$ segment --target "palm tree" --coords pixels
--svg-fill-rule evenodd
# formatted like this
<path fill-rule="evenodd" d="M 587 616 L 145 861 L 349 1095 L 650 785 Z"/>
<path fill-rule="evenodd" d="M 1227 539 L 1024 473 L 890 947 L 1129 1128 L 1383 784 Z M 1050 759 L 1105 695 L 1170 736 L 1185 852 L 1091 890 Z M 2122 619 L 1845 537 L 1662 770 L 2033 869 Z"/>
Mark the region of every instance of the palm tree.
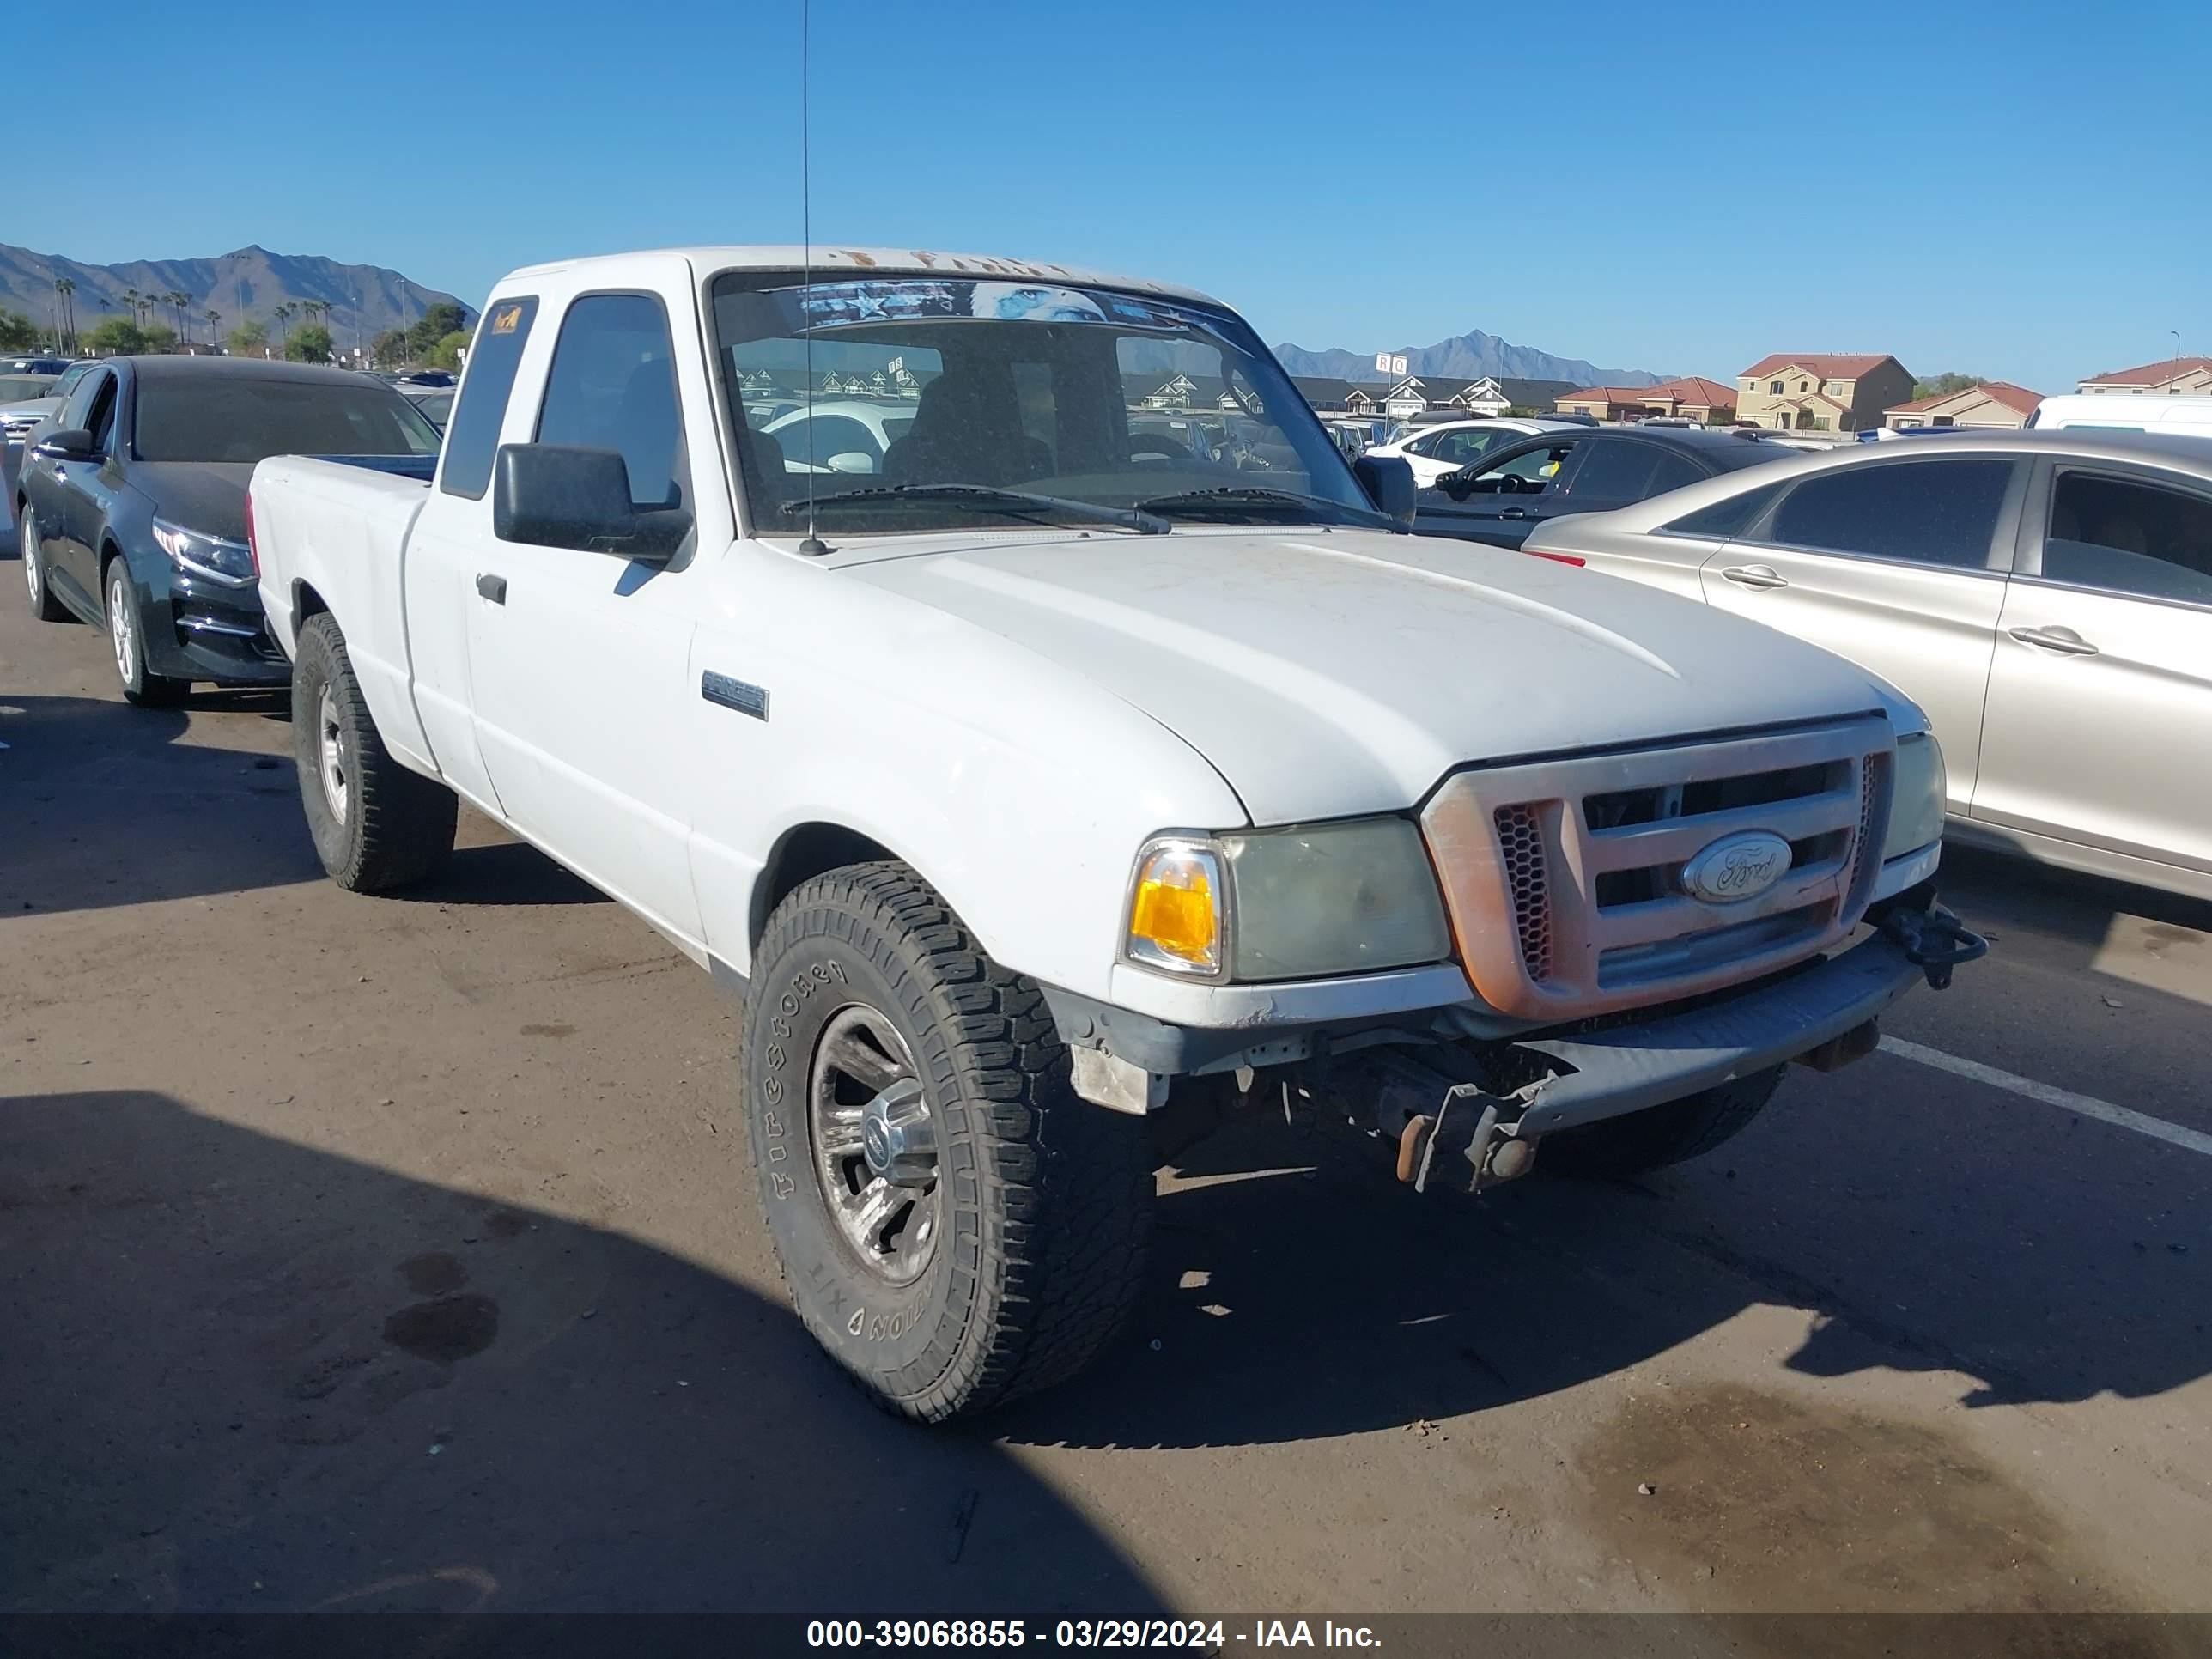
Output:
<path fill-rule="evenodd" d="M 142 307 L 143 297 L 134 287 L 124 290 L 121 298 L 130 310 L 135 325 L 142 320 Z"/>
<path fill-rule="evenodd" d="M 64 276 L 55 280 L 53 286 L 60 300 L 63 312 L 62 325 L 64 337 L 74 346 L 76 337 L 72 297 L 76 288 L 73 279 Z"/>
<path fill-rule="evenodd" d="M 293 316 L 296 314 L 298 308 L 289 301 L 274 307 L 273 313 L 280 326 L 280 351 L 289 339 L 289 325 Z"/>
<path fill-rule="evenodd" d="M 222 313 L 217 310 L 210 307 L 204 314 L 210 329 L 210 343 L 212 347 L 219 343 L 219 326 Z"/>
<path fill-rule="evenodd" d="M 193 296 L 180 290 L 172 290 L 165 297 L 178 320 L 178 330 L 180 339 L 188 339 L 191 319 L 187 312 Z"/>

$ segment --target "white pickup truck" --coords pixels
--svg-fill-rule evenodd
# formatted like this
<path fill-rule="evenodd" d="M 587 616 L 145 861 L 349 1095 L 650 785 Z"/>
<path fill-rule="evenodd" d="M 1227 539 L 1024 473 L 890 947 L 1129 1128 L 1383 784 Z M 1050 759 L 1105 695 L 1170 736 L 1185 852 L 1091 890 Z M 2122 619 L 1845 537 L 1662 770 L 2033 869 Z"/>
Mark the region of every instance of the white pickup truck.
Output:
<path fill-rule="evenodd" d="M 1346 461 L 1246 323 L 1202 294 L 991 258 L 792 247 L 676 250 L 537 266 L 507 277 L 485 306 L 433 484 L 324 459 L 264 461 L 251 484 L 252 540 L 269 623 L 289 659 L 304 810 L 329 873 L 362 891 L 421 879 L 447 855 L 465 799 L 617 898 L 746 1000 L 739 1068 L 763 1200 L 799 1311 L 823 1345 L 895 1411 L 930 1421 L 980 1409 L 1072 1374 L 1110 1340 L 1138 1295 L 1159 1127 L 1254 1095 L 1367 1130 L 1406 1180 L 1488 1186 L 1531 1166 L 1627 1170 L 1690 1157 L 1741 1127 L 1793 1058 L 1830 1068 L 1870 1048 L 1879 1011 L 1981 947 L 1934 902 L 1943 766 L 1918 708 L 1843 660 L 1745 621 L 1553 561 L 1407 534 L 1413 493 L 1401 461 Z M 1182 445 L 1147 414 L 1216 409 L 1235 444 Z"/>

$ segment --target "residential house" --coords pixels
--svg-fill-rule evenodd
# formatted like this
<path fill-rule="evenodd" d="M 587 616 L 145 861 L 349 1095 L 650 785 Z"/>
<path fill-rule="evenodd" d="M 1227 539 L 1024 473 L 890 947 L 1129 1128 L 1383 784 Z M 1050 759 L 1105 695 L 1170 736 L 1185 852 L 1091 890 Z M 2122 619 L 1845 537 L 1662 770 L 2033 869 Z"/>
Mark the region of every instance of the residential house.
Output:
<path fill-rule="evenodd" d="M 2079 382 L 2079 392 L 2084 394 L 2154 395 L 2212 395 L 2212 356 L 2183 356 L 2096 375 Z"/>
<path fill-rule="evenodd" d="M 1738 376 L 1737 420 L 1745 423 L 1771 428 L 1840 431 L 1868 429 L 1882 425 L 1885 411 L 1911 399 L 1915 378 L 1892 356 L 1867 354 L 1775 354 L 1761 359 Z"/>
<path fill-rule="evenodd" d="M 1703 424 L 1726 424 L 1736 418 L 1736 394 L 1729 386 L 1702 377 L 1690 375 L 1648 387 L 1592 387 L 1568 392 L 1555 398 L 1553 406 L 1559 414 L 1586 414 L 1601 422 L 1634 422 L 1656 416 L 1689 419 Z"/>
<path fill-rule="evenodd" d="M 1322 377 L 1294 377 L 1294 382 L 1317 410 L 1407 419 L 1420 415 L 1448 414 L 1492 417 L 1515 409 L 1547 410 L 1560 392 L 1573 389 L 1569 382 L 1486 376 L 1473 379 L 1422 375 L 1404 377 L 1392 385 L 1358 385 Z"/>
<path fill-rule="evenodd" d="M 1224 412 L 1240 412 L 1246 405 L 1219 378 L 1177 373 L 1148 386 L 1141 380 L 1124 384 L 1133 409 L 1184 411 L 1211 409 Z M 1256 397 L 1249 398 L 1255 410 L 1261 408 Z"/>
<path fill-rule="evenodd" d="M 2042 399 L 2042 394 L 2008 382 L 1992 381 L 1957 392 L 1935 395 L 1894 406 L 1885 411 L 1884 424 L 1893 428 L 2022 428 Z"/>

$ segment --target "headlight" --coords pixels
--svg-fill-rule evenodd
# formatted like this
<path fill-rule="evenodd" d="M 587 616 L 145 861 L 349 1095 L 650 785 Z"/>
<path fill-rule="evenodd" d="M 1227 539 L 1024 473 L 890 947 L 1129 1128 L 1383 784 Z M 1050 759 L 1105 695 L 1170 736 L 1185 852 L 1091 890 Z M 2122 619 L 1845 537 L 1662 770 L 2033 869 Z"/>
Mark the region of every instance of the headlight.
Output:
<path fill-rule="evenodd" d="M 244 586 L 255 580 L 259 574 L 252 554 L 247 544 L 210 536 L 155 518 L 151 526 L 155 540 L 174 563 L 228 586 Z"/>
<path fill-rule="evenodd" d="M 1896 748 L 1888 831 L 1883 851 L 1884 862 L 1929 845 L 1942 838 L 1946 811 L 1947 778 L 1941 747 L 1932 734 L 1923 733 L 1900 738 Z"/>
<path fill-rule="evenodd" d="M 1127 951 L 1132 960 L 1195 975 L 1219 977 L 1225 960 L 1230 976 L 1240 981 L 1272 981 L 1367 972 L 1446 960 L 1450 952 L 1449 931 L 1432 869 L 1418 829 L 1407 820 L 1390 817 L 1227 835 L 1205 841 L 1170 838 L 1151 844 L 1140 860 L 1132 900 Z"/>

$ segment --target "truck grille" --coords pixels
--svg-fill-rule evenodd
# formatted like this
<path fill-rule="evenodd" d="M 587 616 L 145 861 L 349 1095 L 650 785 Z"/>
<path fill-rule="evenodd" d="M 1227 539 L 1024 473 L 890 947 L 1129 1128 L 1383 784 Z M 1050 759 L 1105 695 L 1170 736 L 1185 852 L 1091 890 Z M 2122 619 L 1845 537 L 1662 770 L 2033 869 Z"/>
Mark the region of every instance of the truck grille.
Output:
<path fill-rule="evenodd" d="M 1480 995 L 1502 1012 L 1542 1020 L 1571 1019 L 1721 988 L 1784 967 L 1837 943 L 1858 920 L 1878 867 L 1894 739 L 1886 719 L 1873 717 L 1677 747 L 1591 754 L 1453 775 L 1424 810 L 1423 825 L 1447 898 L 1463 962 Z M 1790 861 L 1778 882 L 1750 899 L 1715 903 L 1688 890 L 1683 868 L 1718 839 L 1751 830 L 1767 831 L 1789 843 Z"/>
<path fill-rule="evenodd" d="M 1516 935 L 1525 971 L 1530 979 L 1541 983 L 1551 976 L 1551 938 L 1545 854 L 1540 821 L 1534 808 L 1525 805 L 1498 808 L 1496 812 L 1500 861 L 1510 890 Z"/>

